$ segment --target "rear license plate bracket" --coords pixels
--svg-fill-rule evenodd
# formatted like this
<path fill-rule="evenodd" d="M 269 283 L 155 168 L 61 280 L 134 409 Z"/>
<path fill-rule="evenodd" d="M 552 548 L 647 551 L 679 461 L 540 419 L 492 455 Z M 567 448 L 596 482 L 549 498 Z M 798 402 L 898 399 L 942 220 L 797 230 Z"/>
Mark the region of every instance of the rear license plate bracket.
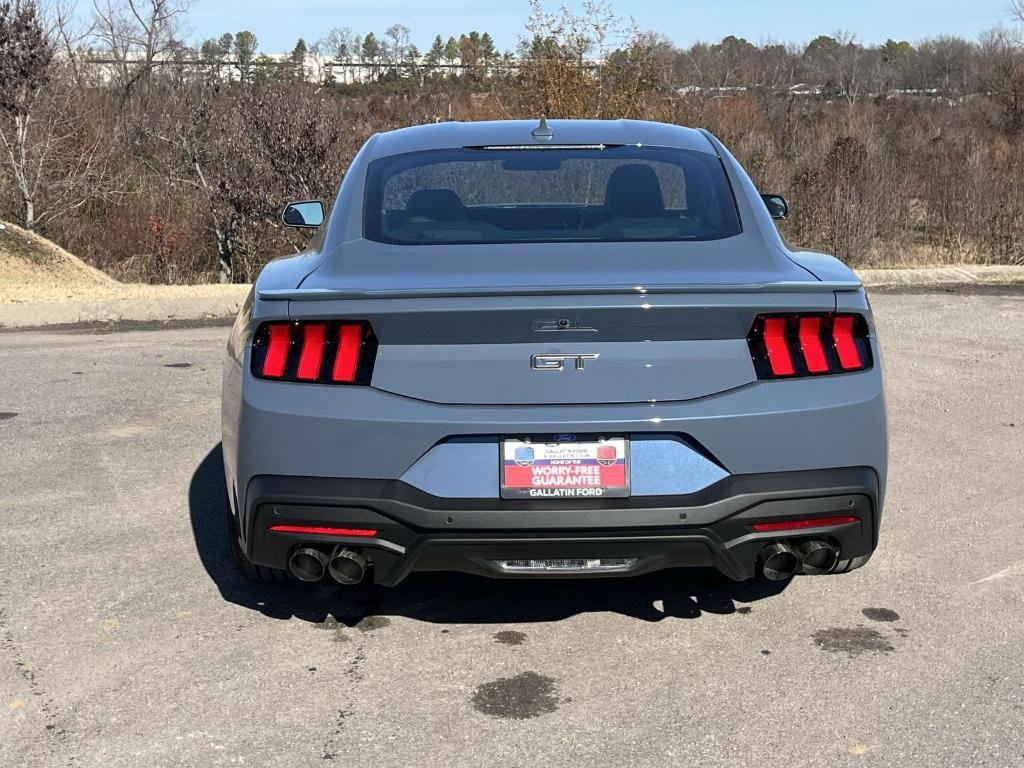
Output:
<path fill-rule="evenodd" d="M 630 493 L 629 474 L 629 441 L 624 437 L 600 437 L 572 440 L 523 437 L 502 437 L 499 448 L 500 474 L 500 497 L 507 499 L 591 499 L 628 497 Z"/>

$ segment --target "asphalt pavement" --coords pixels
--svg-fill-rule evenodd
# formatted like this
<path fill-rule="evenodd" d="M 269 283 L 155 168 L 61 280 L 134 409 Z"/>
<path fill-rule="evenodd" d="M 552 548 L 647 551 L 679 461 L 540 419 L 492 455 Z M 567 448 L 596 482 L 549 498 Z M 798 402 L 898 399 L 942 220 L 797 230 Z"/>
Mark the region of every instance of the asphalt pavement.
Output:
<path fill-rule="evenodd" d="M 1017 766 L 1024 760 L 1024 291 L 879 295 L 872 297 L 883 340 L 891 424 L 891 475 L 880 548 L 866 569 L 838 577 L 797 578 L 790 583 L 730 583 L 707 571 L 671 571 L 631 580 L 511 583 L 451 574 L 416 575 L 395 589 L 252 585 L 235 572 L 225 543 L 219 445 L 219 385 L 227 328 L 0 334 L 0 766 L 499 766 L 503 768 L 582 766 Z"/>

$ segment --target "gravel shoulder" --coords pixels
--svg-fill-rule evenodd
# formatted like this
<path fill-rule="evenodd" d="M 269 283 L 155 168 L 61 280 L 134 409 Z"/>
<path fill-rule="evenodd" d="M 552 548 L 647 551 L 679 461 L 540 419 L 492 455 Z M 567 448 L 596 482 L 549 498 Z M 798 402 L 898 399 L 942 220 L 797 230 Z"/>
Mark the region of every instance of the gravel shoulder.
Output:
<path fill-rule="evenodd" d="M 229 320 L 237 313 L 252 286 L 241 284 L 225 285 L 165 286 L 118 284 L 113 286 L 92 286 L 70 290 L 49 289 L 48 299 L 41 300 L 38 292 L 34 294 L 37 300 L 14 303 L 10 301 L 5 303 L 0 294 L 0 329 L 15 329 L 104 324 L 160 324 L 179 325 L 187 323 L 203 325 L 212 320 Z"/>

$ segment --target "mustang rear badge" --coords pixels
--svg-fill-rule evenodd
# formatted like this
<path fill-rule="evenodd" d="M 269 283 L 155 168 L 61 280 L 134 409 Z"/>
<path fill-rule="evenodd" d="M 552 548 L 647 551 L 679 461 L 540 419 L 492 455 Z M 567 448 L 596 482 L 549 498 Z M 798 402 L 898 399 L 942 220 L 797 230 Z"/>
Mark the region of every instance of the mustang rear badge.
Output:
<path fill-rule="evenodd" d="M 572 361 L 576 371 L 584 371 L 586 360 L 597 360 L 601 353 L 579 353 L 577 354 L 536 354 L 531 356 L 531 369 L 538 371 L 565 371 L 567 361 Z"/>
<path fill-rule="evenodd" d="M 577 319 L 563 318 L 558 319 L 544 320 L 535 320 L 533 323 L 533 332 L 553 332 L 564 331 L 587 332 L 597 332 L 597 329 L 590 326 L 584 325 Z"/>

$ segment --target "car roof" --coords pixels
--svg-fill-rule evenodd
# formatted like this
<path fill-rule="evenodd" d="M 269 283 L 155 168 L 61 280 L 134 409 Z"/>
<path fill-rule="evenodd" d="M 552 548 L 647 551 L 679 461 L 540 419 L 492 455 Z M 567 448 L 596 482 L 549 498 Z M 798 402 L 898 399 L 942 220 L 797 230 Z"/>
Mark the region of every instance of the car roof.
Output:
<path fill-rule="evenodd" d="M 702 132 L 691 128 L 657 122 L 628 120 L 569 120 L 553 119 L 546 122 L 554 134 L 549 141 L 539 141 L 532 136 L 532 131 L 538 127 L 539 120 L 517 120 L 462 122 L 452 121 L 408 127 L 379 134 L 372 149 L 373 158 L 420 151 L 469 147 L 505 145 L 525 146 L 605 144 L 642 144 L 677 148 L 716 154 L 715 148 Z"/>

